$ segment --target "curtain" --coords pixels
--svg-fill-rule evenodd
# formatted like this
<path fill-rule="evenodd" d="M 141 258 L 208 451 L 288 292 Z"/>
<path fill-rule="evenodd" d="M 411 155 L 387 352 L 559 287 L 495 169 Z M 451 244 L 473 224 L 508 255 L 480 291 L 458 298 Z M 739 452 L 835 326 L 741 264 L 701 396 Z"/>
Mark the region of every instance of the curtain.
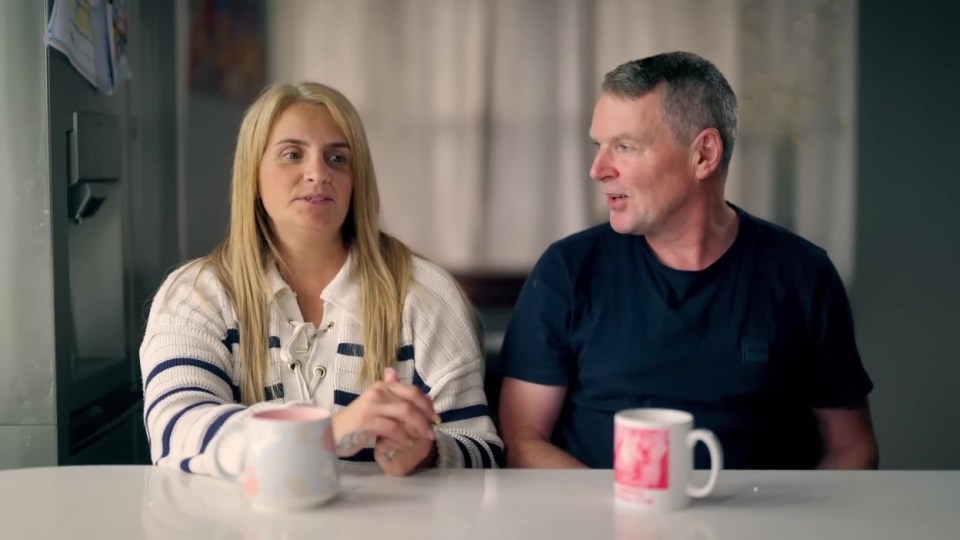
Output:
<path fill-rule="evenodd" d="M 360 110 L 370 137 L 382 197 L 384 226 L 420 253 L 454 270 L 525 271 L 552 241 L 607 219 L 601 196 L 586 174 L 593 154 L 587 131 L 603 74 L 624 61 L 670 50 L 689 50 L 711 59 L 728 78 L 741 100 L 740 131 L 727 185 L 728 199 L 757 214 L 791 228 L 829 250 L 845 278 L 852 274 L 854 77 L 856 0 L 351 0 L 290 0 L 269 3 L 268 75 L 272 81 L 317 80 L 341 89 Z"/>
<path fill-rule="evenodd" d="M 856 31 L 856 0 L 741 0 L 737 8 L 741 36 L 737 54 L 740 66 L 739 89 L 741 130 L 737 143 L 741 168 L 740 199 L 747 208 L 802 235 L 827 250 L 845 281 L 852 282 L 854 260 L 855 189 Z"/>

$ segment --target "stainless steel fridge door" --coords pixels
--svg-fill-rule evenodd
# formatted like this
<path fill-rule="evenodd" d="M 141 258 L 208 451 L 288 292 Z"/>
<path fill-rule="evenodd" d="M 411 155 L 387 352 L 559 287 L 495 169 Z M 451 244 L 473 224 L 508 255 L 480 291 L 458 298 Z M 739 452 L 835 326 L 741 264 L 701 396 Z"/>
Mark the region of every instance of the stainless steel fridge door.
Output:
<path fill-rule="evenodd" d="M 49 182 L 50 168 L 49 156 L 46 54 L 43 45 L 45 30 L 45 9 L 43 3 L 32 0 L 5 0 L 0 3 L 0 34 L 4 43 L 0 47 L 0 344 L 0 468 L 24 466 L 52 465 L 56 463 L 56 406 L 53 279 Z"/>

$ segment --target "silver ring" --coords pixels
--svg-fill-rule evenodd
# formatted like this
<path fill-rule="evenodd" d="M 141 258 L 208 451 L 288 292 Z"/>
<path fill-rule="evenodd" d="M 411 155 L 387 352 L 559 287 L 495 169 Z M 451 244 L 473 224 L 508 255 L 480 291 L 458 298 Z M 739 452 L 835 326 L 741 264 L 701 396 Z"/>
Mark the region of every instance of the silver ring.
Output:
<path fill-rule="evenodd" d="M 395 456 L 398 450 L 394 449 L 390 449 L 383 454 L 384 458 L 388 461 L 391 461 Z"/>

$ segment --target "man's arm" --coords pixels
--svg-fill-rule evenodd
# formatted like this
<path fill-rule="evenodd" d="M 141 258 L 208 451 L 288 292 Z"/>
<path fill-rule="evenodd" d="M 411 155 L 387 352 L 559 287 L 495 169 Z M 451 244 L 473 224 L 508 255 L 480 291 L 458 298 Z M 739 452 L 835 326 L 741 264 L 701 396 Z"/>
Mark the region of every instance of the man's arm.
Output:
<path fill-rule="evenodd" d="M 822 408 L 814 409 L 818 421 L 824 448 L 824 454 L 818 466 L 821 469 L 877 469 L 879 456 L 868 403 L 864 400 L 863 404 L 849 408 Z"/>
<path fill-rule="evenodd" d="M 566 396 L 566 388 L 562 386 L 550 386 L 533 383 L 510 377 L 505 377 L 502 386 L 500 404 L 500 414 L 501 426 L 508 466 L 512 468 L 550 468 L 554 469 L 587 468 L 583 464 L 569 454 L 550 443 L 550 437 Z"/>

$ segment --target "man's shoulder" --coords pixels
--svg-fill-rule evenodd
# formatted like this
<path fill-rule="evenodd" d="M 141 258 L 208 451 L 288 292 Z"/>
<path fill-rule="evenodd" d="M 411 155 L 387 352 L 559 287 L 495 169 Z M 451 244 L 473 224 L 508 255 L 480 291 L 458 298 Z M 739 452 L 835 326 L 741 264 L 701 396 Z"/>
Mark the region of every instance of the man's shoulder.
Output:
<path fill-rule="evenodd" d="M 578 232 L 553 242 L 541 255 L 535 266 L 533 274 L 542 277 L 550 275 L 567 280 L 585 271 L 595 272 L 607 266 L 616 245 L 625 240 L 623 235 L 615 232 L 607 222 Z"/>
<path fill-rule="evenodd" d="M 577 232 L 554 242 L 550 247 L 562 250 L 575 250 L 584 246 L 591 246 L 602 243 L 614 241 L 621 235 L 612 229 L 608 221 Z"/>
<path fill-rule="evenodd" d="M 544 258 L 555 257 L 574 264 L 586 258 L 594 259 L 609 247 L 628 240 L 626 235 L 620 234 L 613 230 L 609 223 L 603 223 L 575 233 L 554 242 L 548 247 L 544 254 Z"/>
<path fill-rule="evenodd" d="M 741 218 L 753 229 L 755 242 L 762 248 L 763 252 L 781 259 L 800 262 L 805 261 L 815 264 L 822 264 L 830 262 L 826 250 L 813 242 L 782 226 L 751 214 L 740 209 Z"/>

